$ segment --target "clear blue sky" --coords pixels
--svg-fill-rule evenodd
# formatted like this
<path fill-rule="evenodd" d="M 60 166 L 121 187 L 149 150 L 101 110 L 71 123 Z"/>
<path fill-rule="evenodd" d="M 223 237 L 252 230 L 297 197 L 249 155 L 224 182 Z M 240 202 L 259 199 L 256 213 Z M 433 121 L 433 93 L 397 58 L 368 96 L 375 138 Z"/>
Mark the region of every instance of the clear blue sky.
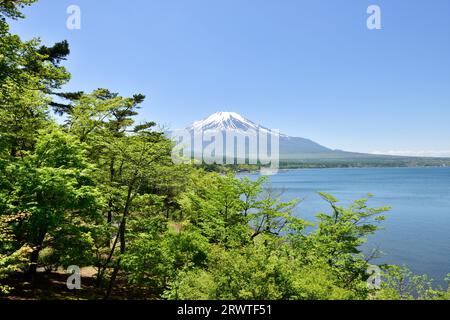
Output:
<path fill-rule="evenodd" d="M 74 77 L 66 89 L 89 91 L 98 87 L 105 87 L 122 94 L 143 93 L 148 97 L 143 110 L 143 118 L 176 128 L 205 117 L 216 111 L 235 111 L 256 122 L 291 135 L 306 137 L 330 147 L 353 151 L 370 152 L 376 151 L 423 154 L 450 154 L 450 0 L 394 0 L 379 1 L 353 0 L 128 0 L 41 0 L 26 11 L 27 19 L 13 24 L 13 31 L 26 39 L 39 35 L 46 45 L 64 39 L 70 41 L 72 53 L 66 65 Z M 366 9 L 371 4 L 380 5 L 382 12 L 382 30 L 369 31 L 366 26 Z M 82 9 L 82 29 L 71 31 L 66 28 L 66 8 L 73 3 Z"/>

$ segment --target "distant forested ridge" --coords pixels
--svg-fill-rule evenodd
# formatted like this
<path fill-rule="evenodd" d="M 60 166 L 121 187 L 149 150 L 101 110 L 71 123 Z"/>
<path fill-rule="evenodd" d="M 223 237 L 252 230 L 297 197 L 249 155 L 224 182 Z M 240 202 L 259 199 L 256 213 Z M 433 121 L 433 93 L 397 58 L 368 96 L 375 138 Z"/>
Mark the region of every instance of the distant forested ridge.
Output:
<path fill-rule="evenodd" d="M 21 9 L 36 0 L 0 1 L 0 297 L 8 299 L 30 299 L 39 298 L 74 299 L 129 298 L 154 299 L 450 299 L 450 290 L 433 288 L 428 277 L 411 274 L 405 267 L 381 265 L 381 283 L 379 287 L 370 286 L 370 257 L 363 256 L 360 247 L 380 226 L 389 207 L 372 208 L 367 205 L 368 198 L 357 200 L 347 208 L 331 195 L 322 193 L 322 197 L 329 205 L 329 213 L 318 213 L 314 231 L 306 232 L 311 223 L 292 215 L 294 207 L 302 204 L 297 200 L 282 202 L 280 195 L 265 187 L 265 180 L 236 179 L 233 172 L 217 173 L 215 169 L 173 164 L 171 157 L 172 142 L 157 130 L 154 122 L 136 123 L 135 119 L 145 98 L 142 94 L 124 97 L 107 89 L 98 89 L 92 92 L 64 92 L 64 86 L 71 78 L 63 63 L 71 53 L 66 40 L 49 46 L 39 40 L 23 41 L 19 36 L 10 33 L 8 20 L 24 18 Z M 83 268 L 80 290 L 61 289 L 68 276 L 65 271 L 70 265 Z M 54 112 L 64 116 L 65 124 L 59 124 L 51 117 Z"/>

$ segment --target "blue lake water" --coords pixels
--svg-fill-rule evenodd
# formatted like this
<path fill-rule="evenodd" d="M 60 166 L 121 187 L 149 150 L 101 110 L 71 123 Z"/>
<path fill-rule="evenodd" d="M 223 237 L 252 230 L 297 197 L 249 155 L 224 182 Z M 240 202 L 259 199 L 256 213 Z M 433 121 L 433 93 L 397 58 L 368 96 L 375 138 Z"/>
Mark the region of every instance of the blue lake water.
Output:
<path fill-rule="evenodd" d="M 377 248 L 382 251 L 382 256 L 371 263 L 386 263 L 402 265 L 407 265 L 414 273 L 427 274 L 435 280 L 437 284 L 444 284 L 444 278 L 450 271 L 450 168 L 350 168 L 348 169 L 306 169 L 281 171 L 277 174 L 270 177 L 270 183 L 273 190 L 283 191 L 282 198 L 286 200 L 296 198 L 304 199 L 296 209 L 296 215 L 310 221 L 314 221 L 315 212 L 330 212 L 328 206 L 316 193 L 320 191 L 329 193 L 341 200 L 342 205 L 348 205 L 353 200 L 364 197 L 371 192 L 375 197 L 369 201 L 369 206 L 389 206 L 393 208 L 386 215 L 387 219 L 382 224 L 383 228 L 370 238 L 364 249 Z M 248 174 L 252 178 L 256 178 L 258 174 Z"/>

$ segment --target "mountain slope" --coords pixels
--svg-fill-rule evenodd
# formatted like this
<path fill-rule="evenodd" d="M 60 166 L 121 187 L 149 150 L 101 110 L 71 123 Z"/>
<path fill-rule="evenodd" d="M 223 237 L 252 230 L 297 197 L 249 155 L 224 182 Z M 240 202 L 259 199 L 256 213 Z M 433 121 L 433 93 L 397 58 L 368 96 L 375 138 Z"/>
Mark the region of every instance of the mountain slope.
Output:
<path fill-rule="evenodd" d="M 203 131 L 212 130 L 219 131 L 224 133 L 231 132 L 236 135 L 242 134 L 243 135 L 251 131 L 257 132 L 255 131 L 272 134 L 270 129 L 255 123 L 234 112 L 217 112 L 202 120 L 195 122 L 185 129 L 191 132 L 195 130 L 199 132 Z M 311 140 L 298 137 L 291 137 L 280 133 L 280 154 L 285 155 L 314 154 L 327 153 L 325 154 L 333 153 L 334 151 Z"/>
<path fill-rule="evenodd" d="M 450 159 L 445 159 L 378 155 L 334 150 L 326 147 L 309 139 L 298 137 L 291 137 L 284 134 L 280 134 L 280 162 L 287 164 L 312 164 L 316 166 L 418 166 L 431 165 L 435 166 L 450 165 Z M 226 133 L 232 133 L 236 136 L 242 135 L 244 136 L 251 132 L 260 132 L 273 134 L 273 131 L 255 123 L 234 112 L 217 112 L 202 120 L 196 121 L 186 128 L 189 132 L 199 132 L 212 131 L 221 132 L 225 138 Z"/>

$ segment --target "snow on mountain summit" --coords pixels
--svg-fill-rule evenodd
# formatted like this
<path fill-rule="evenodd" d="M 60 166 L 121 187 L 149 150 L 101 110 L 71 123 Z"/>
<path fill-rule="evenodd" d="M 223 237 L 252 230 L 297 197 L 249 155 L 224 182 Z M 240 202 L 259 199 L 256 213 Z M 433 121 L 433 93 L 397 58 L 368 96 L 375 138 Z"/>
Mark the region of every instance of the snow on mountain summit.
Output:
<path fill-rule="evenodd" d="M 252 121 L 247 119 L 235 112 L 217 112 L 204 119 L 194 122 L 185 129 L 191 134 L 196 131 L 200 133 L 207 131 L 218 131 L 224 133 L 232 133 L 238 136 L 242 136 L 246 137 L 253 132 L 257 134 L 265 134 L 273 136 L 278 135 L 279 139 L 280 153 L 283 159 L 300 157 L 304 154 L 315 154 L 324 153 L 328 154 L 334 151 L 311 140 L 298 137 L 293 137 L 282 134 L 276 129 L 271 130 L 266 127 L 261 126 Z"/>
<path fill-rule="evenodd" d="M 217 112 L 202 120 L 194 122 L 188 129 L 203 130 L 235 130 L 239 131 L 258 130 L 269 130 L 266 128 L 262 127 L 251 121 L 234 112 Z"/>

